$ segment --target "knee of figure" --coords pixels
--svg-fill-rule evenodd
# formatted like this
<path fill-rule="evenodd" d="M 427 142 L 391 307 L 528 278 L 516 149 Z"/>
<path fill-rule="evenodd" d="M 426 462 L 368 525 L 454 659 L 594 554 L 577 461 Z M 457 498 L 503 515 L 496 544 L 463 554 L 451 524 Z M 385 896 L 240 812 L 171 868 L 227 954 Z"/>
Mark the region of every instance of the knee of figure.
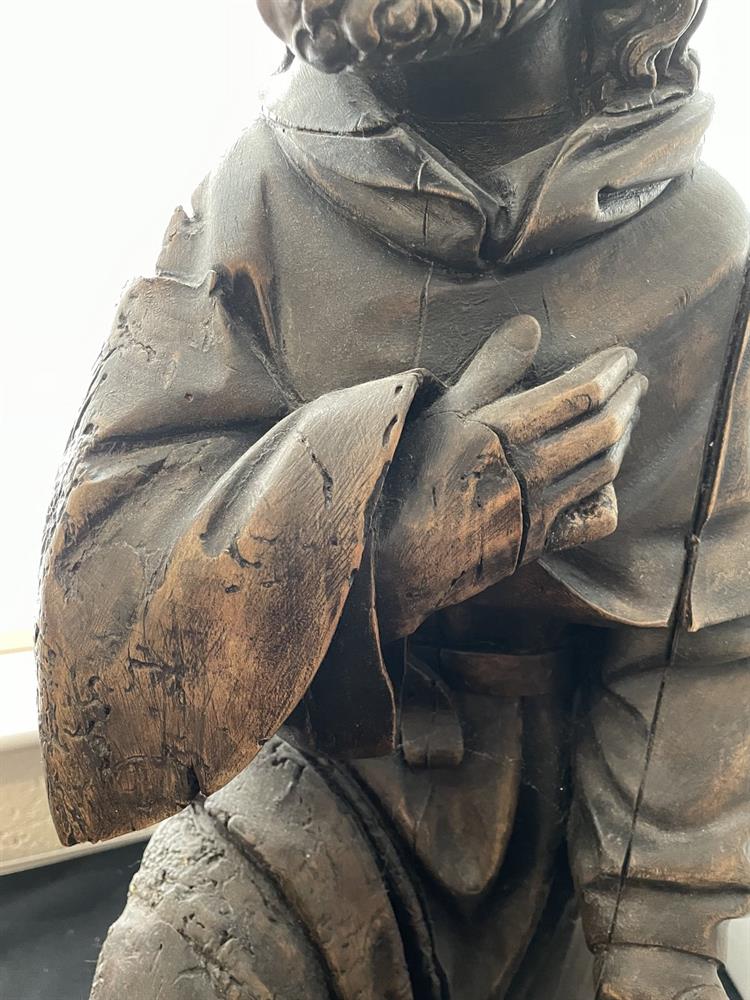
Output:
<path fill-rule="evenodd" d="M 303 928 L 273 884 L 230 840 L 225 827 L 206 814 L 201 803 L 196 803 L 159 827 L 145 853 L 142 864 L 131 885 L 126 908 L 107 936 L 97 966 L 90 1000 L 109 1000 L 126 995 L 143 1000 L 209 1000 L 260 995 L 308 996 L 313 999 L 328 997 L 325 974 Z"/>

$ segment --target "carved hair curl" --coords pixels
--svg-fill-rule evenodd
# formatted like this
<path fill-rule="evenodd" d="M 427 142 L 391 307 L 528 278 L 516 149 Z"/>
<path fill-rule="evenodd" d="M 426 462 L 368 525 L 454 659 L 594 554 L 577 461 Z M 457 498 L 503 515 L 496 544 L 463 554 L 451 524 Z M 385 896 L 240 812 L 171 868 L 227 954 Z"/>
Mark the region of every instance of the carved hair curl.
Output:
<path fill-rule="evenodd" d="M 325 72 L 336 72 L 350 65 L 439 57 L 451 51 L 484 42 L 506 31 L 514 31 L 552 6 L 556 0 L 257 0 L 263 18 L 291 50 Z M 707 0 L 579 0 L 588 36 L 588 64 L 590 80 L 595 81 L 604 100 L 615 89 L 651 88 L 667 83 L 691 90 L 697 82 L 698 65 L 687 45 L 704 11 Z"/>
<path fill-rule="evenodd" d="M 272 29 L 296 54 L 325 72 L 334 72 L 351 65 L 376 65 L 380 63 L 438 56 L 459 48 L 479 32 L 489 0 L 257 0 L 261 14 Z M 502 10 L 506 10 L 506 20 L 513 12 L 515 0 L 490 0 L 498 9 L 498 19 Z"/>
<path fill-rule="evenodd" d="M 602 80 L 604 89 L 637 87 L 654 89 L 661 84 L 673 84 L 692 91 L 698 80 L 698 62 L 689 48 L 689 42 L 703 15 L 707 0 L 597 0 L 588 0 L 589 12 L 587 18 L 590 36 L 590 52 L 589 57 L 591 76 Z"/>

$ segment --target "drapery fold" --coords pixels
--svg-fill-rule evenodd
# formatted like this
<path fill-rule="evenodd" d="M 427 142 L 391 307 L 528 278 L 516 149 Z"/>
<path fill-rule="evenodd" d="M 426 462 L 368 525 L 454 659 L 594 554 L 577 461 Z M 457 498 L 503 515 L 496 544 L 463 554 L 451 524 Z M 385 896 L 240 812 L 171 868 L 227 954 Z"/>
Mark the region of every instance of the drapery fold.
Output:
<path fill-rule="evenodd" d="M 65 843 L 105 838 L 147 825 L 175 811 L 200 792 L 209 794 L 242 770 L 294 708 L 326 655 L 361 563 L 370 529 L 371 515 L 423 376 L 413 371 L 331 393 L 299 406 L 263 433 L 285 407 L 283 395 L 252 345 L 240 339 L 210 279 L 196 289 L 169 278 L 137 282 L 127 293 L 70 445 L 70 459 L 59 485 L 46 545 L 38 648 L 41 733 L 55 824 Z M 380 730 L 392 733 L 393 701 L 373 627 L 374 661 L 382 691 Z"/>

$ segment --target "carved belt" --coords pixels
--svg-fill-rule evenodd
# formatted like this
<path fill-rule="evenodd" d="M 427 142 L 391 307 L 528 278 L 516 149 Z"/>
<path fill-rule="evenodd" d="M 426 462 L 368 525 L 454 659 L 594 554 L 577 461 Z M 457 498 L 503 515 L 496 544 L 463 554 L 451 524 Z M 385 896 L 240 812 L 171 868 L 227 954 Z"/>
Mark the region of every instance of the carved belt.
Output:
<path fill-rule="evenodd" d="M 563 692 L 567 679 L 567 651 L 556 650 L 539 653 L 505 653 L 488 650 L 464 650 L 413 645 L 407 655 L 400 703 L 400 742 L 405 761 L 411 767 L 455 767 L 462 763 L 464 754 L 463 721 L 454 696 L 461 692 L 516 701 L 521 698 L 543 696 Z"/>
<path fill-rule="evenodd" d="M 497 697 L 531 697 L 557 693 L 565 686 L 567 655 L 566 650 L 556 650 L 539 653 L 508 653 L 480 650 L 468 650 L 441 648 L 439 654 L 440 673 L 454 688 Z"/>
<path fill-rule="evenodd" d="M 516 821 L 522 782 L 525 734 L 529 728 L 532 755 L 539 726 L 547 728 L 556 715 L 541 704 L 557 699 L 539 698 L 559 690 L 567 671 L 566 651 L 530 654 L 514 654 L 450 649 L 409 643 L 400 691 L 399 718 L 399 752 L 376 759 L 354 761 L 354 767 L 384 808 L 411 851 L 435 881 L 455 897 L 476 900 L 498 879 Z M 554 747 L 540 772 L 548 773 L 549 788 L 559 794 L 560 763 Z M 558 838 L 563 825 L 552 804 L 554 837 Z M 548 810 L 555 797 L 546 795 L 541 810 Z M 532 788 L 531 795 L 536 809 L 538 792 Z"/>

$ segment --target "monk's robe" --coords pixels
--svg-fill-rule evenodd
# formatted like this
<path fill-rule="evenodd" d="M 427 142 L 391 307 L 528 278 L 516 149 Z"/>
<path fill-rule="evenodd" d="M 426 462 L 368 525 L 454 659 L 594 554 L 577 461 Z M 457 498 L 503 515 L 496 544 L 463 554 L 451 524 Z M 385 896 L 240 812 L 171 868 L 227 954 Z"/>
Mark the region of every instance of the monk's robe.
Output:
<path fill-rule="evenodd" d="M 156 274 L 128 290 L 84 406 L 50 522 L 39 638 L 42 737 L 56 824 L 66 841 L 105 837 L 158 819 L 241 771 L 299 701 L 321 704 L 356 679 L 344 742 L 354 758 L 389 749 L 396 727 L 393 691 L 380 644 L 378 587 L 387 587 L 372 559 L 372 518 L 407 423 L 431 381 L 453 383 L 492 331 L 518 312 L 534 315 L 543 330 L 540 351 L 524 385 L 541 383 L 612 344 L 631 344 L 651 385 L 617 484 L 621 522 L 612 537 L 542 560 L 538 607 L 625 635 L 658 636 L 661 652 L 614 651 L 610 665 L 614 688 L 592 711 L 590 740 L 582 743 L 579 781 L 587 790 L 576 813 L 579 887 L 588 900 L 587 933 L 595 947 L 611 943 L 616 911 L 631 917 L 621 940 L 715 955 L 715 914 L 735 915 L 750 879 L 738 832 L 747 820 L 746 781 L 739 766 L 722 775 L 722 795 L 712 796 L 719 760 L 742 758 L 747 623 L 750 612 L 749 374 L 744 290 L 749 222 L 737 195 L 698 159 L 711 104 L 704 96 L 659 95 L 641 107 L 609 107 L 544 147 L 496 169 L 491 190 L 481 187 L 350 73 L 332 80 L 297 65 L 277 79 L 260 116 L 169 224 Z M 553 798 L 562 770 L 541 776 L 507 752 L 494 785 L 509 789 L 502 831 L 467 874 L 455 848 L 448 867 L 414 807 L 373 764 L 358 765 L 358 778 L 337 778 L 325 762 L 308 767 L 303 799 L 323 810 L 331 795 L 357 804 L 349 835 L 333 808 L 330 831 L 356 845 L 373 817 L 356 789 L 365 781 L 440 890 L 431 905 L 443 914 L 446 893 L 485 899 L 498 883 L 512 824 L 542 787 L 550 811 L 534 848 L 549 859 L 524 888 L 530 902 L 515 951 L 501 948 L 492 927 L 514 934 L 514 920 L 470 921 L 438 941 L 414 915 L 423 901 L 378 833 L 361 844 L 356 885 L 373 886 L 378 868 L 394 873 L 385 895 L 373 894 L 395 997 L 441 995 L 481 997 L 508 987 L 542 912 L 565 807 Z M 318 944 L 300 943 L 290 975 L 347 996 L 367 995 L 367 975 L 384 982 L 375 959 L 354 972 L 337 950 L 335 880 L 317 888 L 289 883 L 303 801 L 274 790 L 279 773 L 305 767 L 288 744 L 273 744 L 239 782 L 160 833 L 138 884 L 149 882 L 168 852 L 195 840 L 198 866 L 208 844 L 224 842 L 282 895 L 266 907 L 291 905 Z M 678 795 L 658 803 L 665 787 L 677 788 L 651 724 L 659 713 L 667 749 L 685 744 L 659 677 L 646 696 L 639 684 L 652 664 L 667 662 L 670 631 L 722 637 L 689 668 L 723 671 L 720 731 L 704 701 L 687 700 L 696 778 L 699 806 L 680 815 Z M 674 867 L 677 897 L 694 882 L 713 894 L 712 913 L 668 927 L 653 916 L 639 940 L 638 919 L 652 904 L 622 899 L 618 877 L 630 856 L 643 859 L 638 878 L 664 888 Z M 101 969 L 102 998 L 146 945 L 135 898 Z M 245 983 L 278 989 L 252 959 L 254 929 L 231 926 L 207 942 L 182 935 L 186 964 L 195 950 L 215 956 L 227 933 L 244 942 Z M 670 842 L 689 848 L 696 823 L 717 836 L 706 879 L 668 858 Z M 532 759 L 552 759 L 561 743 L 543 709 L 513 744 Z M 646 749 L 661 785 L 642 799 L 649 851 L 629 841 Z M 463 737 L 485 761 L 492 744 L 492 713 L 473 705 Z M 440 793 L 453 806 L 452 832 L 480 813 L 488 831 L 503 810 L 459 814 L 471 781 Z M 181 922 L 173 900 L 156 878 L 146 908 L 159 926 Z M 407 976 L 393 935 L 424 959 L 419 985 Z M 521 526 L 495 555 L 513 572 Z M 268 834 L 263 801 L 275 803 L 279 845 Z M 317 711 L 319 735 L 340 724 L 336 712 Z M 218 989 L 223 967 L 207 964 L 205 990 Z M 530 704 L 531 689 L 512 685 L 504 694 Z M 220 895 L 212 913 L 240 914 Z M 613 809 L 594 794 L 608 781 Z M 466 963 L 482 942 L 487 962 Z M 434 677 L 453 660 L 442 650 Z"/>

